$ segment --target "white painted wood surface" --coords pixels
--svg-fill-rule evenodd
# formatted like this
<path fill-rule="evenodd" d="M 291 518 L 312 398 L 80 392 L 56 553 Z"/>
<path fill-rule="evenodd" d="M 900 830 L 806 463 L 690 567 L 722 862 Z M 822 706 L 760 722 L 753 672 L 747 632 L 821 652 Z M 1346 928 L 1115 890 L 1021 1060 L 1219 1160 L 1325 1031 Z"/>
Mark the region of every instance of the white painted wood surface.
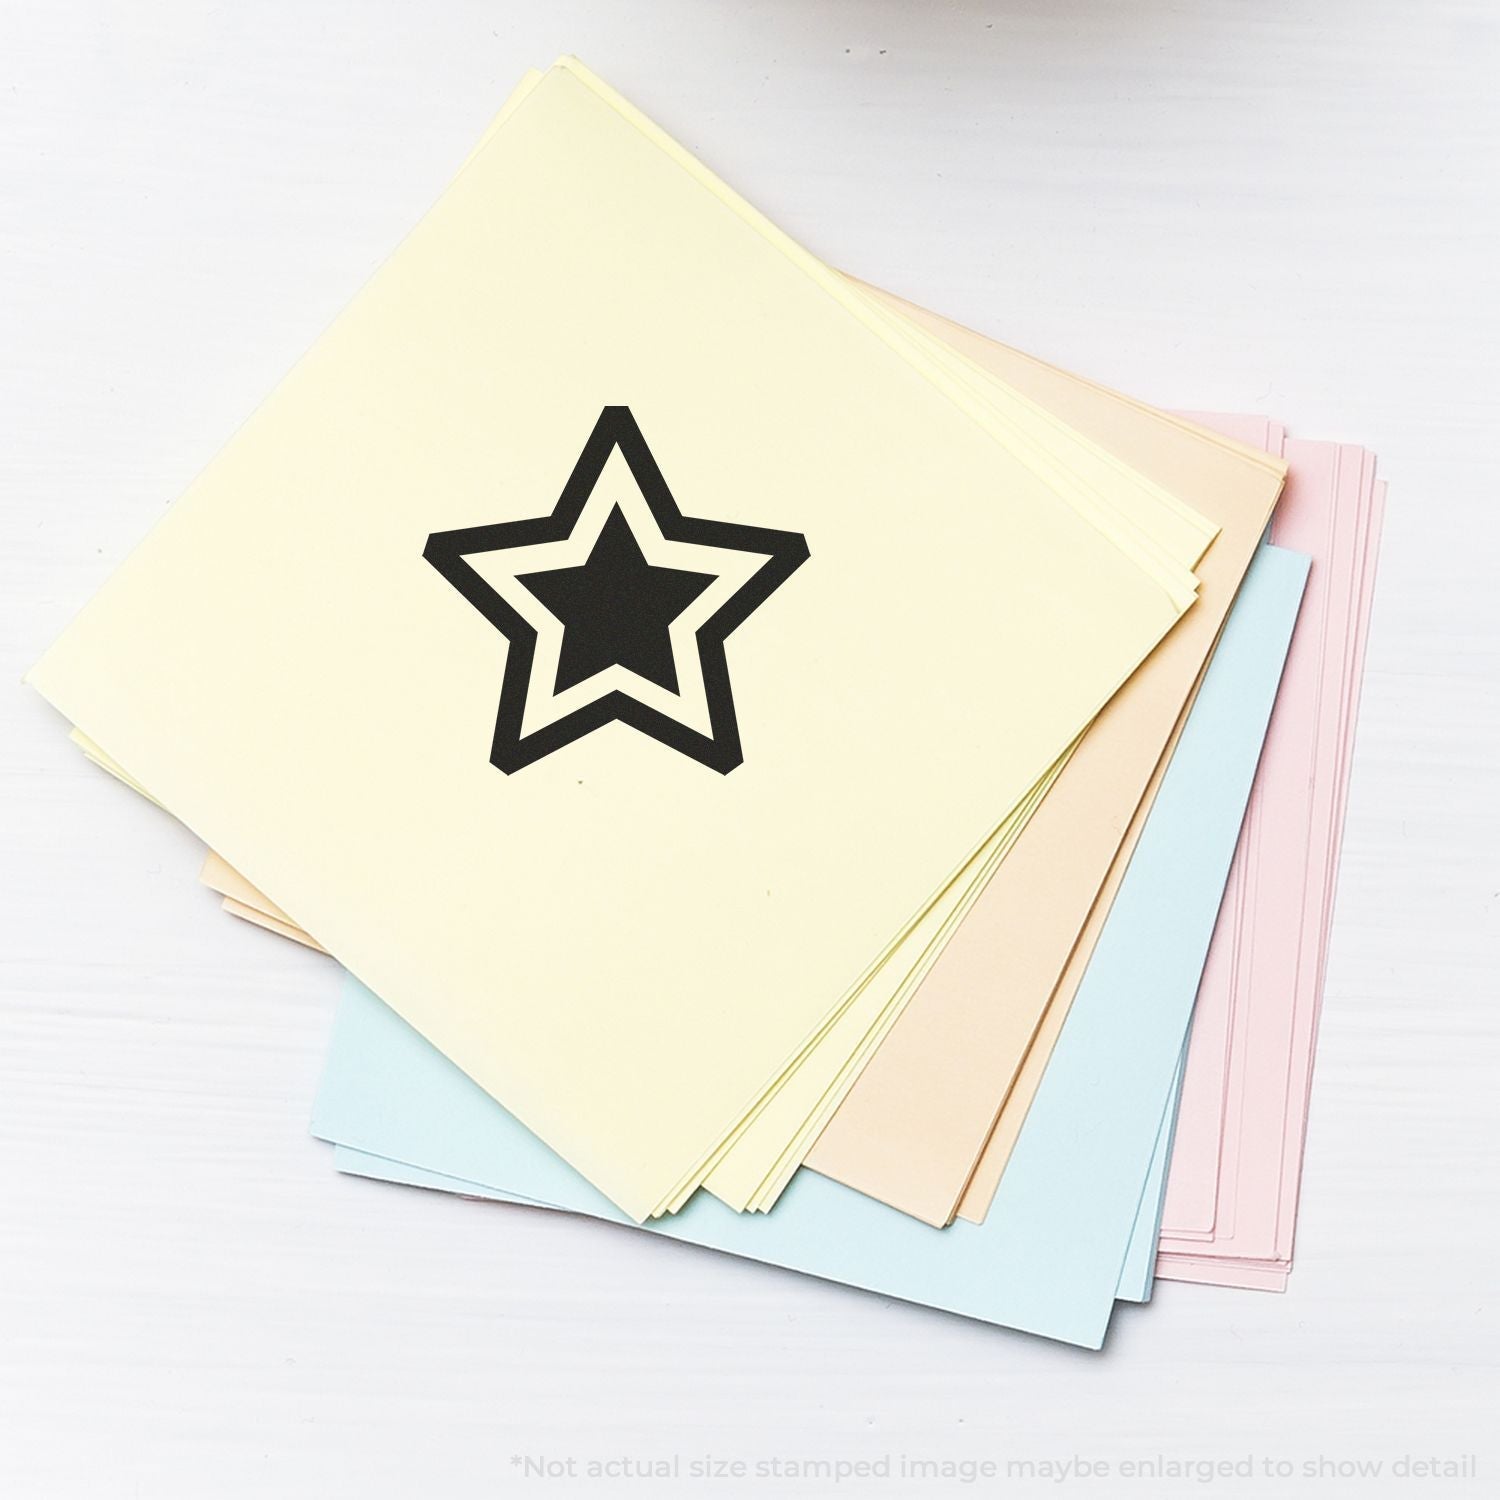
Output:
<path fill-rule="evenodd" d="M 1167 405 L 1271 412 L 1301 435 L 1359 440 L 1379 451 L 1392 489 L 1324 1023 L 1297 1271 L 1285 1298 L 1166 1285 L 1151 1308 L 1123 1312 L 1101 1358 L 590 1223 L 339 1179 L 305 1127 L 336 986 L 328 963 L 225 918 L 194 879 L 200 852 L 183 832 L 83 763 L 44 704 L 17 687 L 0 693 L 4 818 L 0 849 L 0 1493 L 8 1497 L 485 1496 L 504 1494 L 1491 1494 L 1500 1492 L 1495 1432 L 1497 783 L 1497 348 L 1500 10 L 1485 0 L 1169 0 L 978 3 L 382 3 L 288 0 L 237 6 L 9 0 L 0 9 L 0 606 L 5 680 L 16 678 L 426 207 L 524 67 L 575 50 L 828 260 L 1042 354 Z M 1291 1477 L 1122 1479 L 1122 1459 L 1289 1463 Z M 757 1478 L 756 1464 L 885 1458 L 889 1478 Z M 588 1459 L 677 1454 L 679 1481 L 589 1478 Z M 998 1463 L 994 1482 L 902 1479 L 902 1457 Z M 1397 1478 L 1404 1456 L 1478 1455 L 1477 1481 Z M 1116 1465 L 1109 1478 L 1005 1478 L 1007 1463 L 1077 1458 Z M 747 1464 L 745 1479 L 693 1480 L 686 1466 L 705 1453 Z M 527 1478 L 516 1454 L 577 1461 L 579 1478 Z M 1384 1465 L 1374 1480 L 1317 1476 L 1318 1458 Z"/>

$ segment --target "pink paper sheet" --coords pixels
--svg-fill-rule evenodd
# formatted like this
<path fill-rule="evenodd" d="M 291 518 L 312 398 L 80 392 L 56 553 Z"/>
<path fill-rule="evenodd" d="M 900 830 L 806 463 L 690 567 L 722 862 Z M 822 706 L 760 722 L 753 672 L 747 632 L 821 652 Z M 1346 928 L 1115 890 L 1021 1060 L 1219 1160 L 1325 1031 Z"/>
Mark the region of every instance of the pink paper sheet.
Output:
<path fill-rule="evenodd" d="M 1314 1051 L 1384 493 L 1374 479 L 1374 457 L 1357 447 L 1290 440 L 1284 448 L 1292 473 L 1272 527 L 1276 541 L 1314 557 L 1313 571 L 1198 1001 L 1169 1176 L 1157 1275 L 1176 1279 L 1268 1288 L 1284 1286 L 1291 1253 Z"/>

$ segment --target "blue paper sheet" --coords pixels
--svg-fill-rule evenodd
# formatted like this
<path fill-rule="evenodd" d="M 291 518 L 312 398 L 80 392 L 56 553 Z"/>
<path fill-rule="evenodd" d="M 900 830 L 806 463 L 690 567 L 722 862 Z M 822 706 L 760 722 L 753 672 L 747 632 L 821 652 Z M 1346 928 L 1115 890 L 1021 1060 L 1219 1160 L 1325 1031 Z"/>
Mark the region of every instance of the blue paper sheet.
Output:
<path fill-rule="evenodd" d="M 737 1215 L 701 1191 L 678 1215 L 647 1224 L 645 1230 L 1095 1349 L 1102 1344 L 1146 1189 L 1202 969 L 1307 573 L 1305 557 L 1264 545 L 1249 570 L 985 1224 L 956 1223 L 939 1231 L 813 1172 L 799 1172 L 772 1213 Z M 345 1162 L 396 1180 L 455 1178 L 475 1191 L 541 1203 L 626 1223 L 610 1203 L 351 977 L 338 1017 L 312 1126 L 315 1134 L 365 1155 Z"/>

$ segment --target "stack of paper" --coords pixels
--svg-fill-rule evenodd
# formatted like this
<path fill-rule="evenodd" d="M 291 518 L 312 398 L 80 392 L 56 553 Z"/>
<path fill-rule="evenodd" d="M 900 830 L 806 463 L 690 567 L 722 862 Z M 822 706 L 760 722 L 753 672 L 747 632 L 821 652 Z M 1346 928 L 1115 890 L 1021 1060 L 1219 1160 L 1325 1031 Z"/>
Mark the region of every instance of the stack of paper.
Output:
<path fill-rule="evenodd" d="M 526 79 L 434 209 L 31 672 L 87 754 L 197 831 L 213 851 L 203 873 L 231 912 L 333 954 L 351 973 L 314 1119 L 344 1170 L 593 1214 L 1046 1335 L 1097 1346 L 1117 1297 L 1145 1297 L 1166 1199 L 1162 1274 L 1254 1281 L 1285 1271 L 1378 518 L 1372 465 L 1357 451 L 1284 443 L 1271 423 L 1171 416 L 1056 369 L 832 271 L 790 240 L 580 65 L 568 59 Z M 1293 950 L 1288 987 L 1253 974 Z M 1185 1072 L 1183 1051 L 1201 979 L 1206 997 Z M 1290 464 L 1289 500 L 1263 540 Z M 1174 1118 L 1183 1167 L 1166 1169 Z"/>

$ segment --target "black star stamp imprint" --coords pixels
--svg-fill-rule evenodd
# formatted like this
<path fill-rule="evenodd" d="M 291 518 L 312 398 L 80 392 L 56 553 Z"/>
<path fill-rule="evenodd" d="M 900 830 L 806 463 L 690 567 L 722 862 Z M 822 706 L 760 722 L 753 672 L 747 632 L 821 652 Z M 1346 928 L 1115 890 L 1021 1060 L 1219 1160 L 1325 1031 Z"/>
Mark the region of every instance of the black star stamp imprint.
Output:
<path fill-rule="evenodd" d="M 810 557 L 805 538 L 797 533 L 683 516 L 628 406 L 604 407 L 550 516 L 432 533 L 422 555 L 509 643 L 489 760 L 502 772 L 514 773 L 616 719 L 720 773 L 731 772 L 743 759 L 724 641 Z"/>

